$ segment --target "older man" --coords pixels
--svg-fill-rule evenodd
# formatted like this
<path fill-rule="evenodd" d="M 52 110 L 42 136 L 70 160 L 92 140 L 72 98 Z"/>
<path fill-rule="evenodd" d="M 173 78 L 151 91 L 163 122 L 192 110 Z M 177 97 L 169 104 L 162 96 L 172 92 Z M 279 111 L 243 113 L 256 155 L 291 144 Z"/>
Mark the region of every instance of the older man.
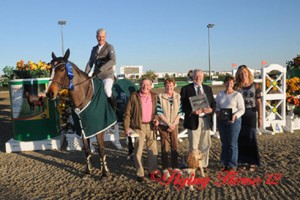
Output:
<path fill-rule="evenodd" d="M 137 179 L 140 183 L 144 181 L 144 169 L 142 160 L 142 156 L 145 140 L 146 140 L 148 172 L 153 175 L 157 174 L 157 158 L 158 154 L 156 137 L 153 131 L 153 127 L 158 125 L 158 118 L 156 114 L 157 94 L 151 92 L 152 84 L 152 80 L 148 78 L 143 78 L 140 83 L 140 88 L 137 92 L 133 92 L 130 97 L 127 104 L 126 109 L 124 116 L 124 124 L 125 132 L 128 136 L 133 132 L 137 133 L 139 137 L 135 140 L 134 149 L 134 156 L 135 164 L 137 171 Z"/>
<path fill-rule="evenodd" d="M 106 30 L 101 28 L 97 30 L 96 34 L 96 38 L 98 42 L 98 44 L 92 48 L 90 58 L 86 66 L 85 72 L 88 74 L 93 74 L 98 76 L 98 78 L 102 80 L 104 85 L 104 89 L 107 96 L 109 102 L 112 107 L 115 108 L 115 102 L 112 97 L 112 88 L 114 80 L 114 70 L 116 62 L 115 52 L 113 46 L 110 44 L 106 42 Z M 94 67 L 93 71 L 91 71 L 93 67 L 94 65 Z"/>
<path fill-rule="evenodd" d="M 199 69 L 195 69 L 193 72 L 193 83 L 186 86 L 182 87 L 180 94 L 181 95 L 182 107 L 183 111 L 185 114 L 184 123 L 184 127 L 188 129 L 188 133 L 189 147 L 190 150 L 199 149 L 205 155 L 205 159 L 202 160 L 202 166 L 207 168 L 209 160 L 209 152 L 211 145 L 210 129 L 212 128 L 212 117 L 214 113 L 216 108 L 216 103 L 212 91 L 211 87 L 202 84 L 204 77 L 203 71 Z M 209 106 L 197 110 L 193 110 L 189 98 L 198 95 L 202 95 L 200 94 L 205 94 L 207 98 Z"/>

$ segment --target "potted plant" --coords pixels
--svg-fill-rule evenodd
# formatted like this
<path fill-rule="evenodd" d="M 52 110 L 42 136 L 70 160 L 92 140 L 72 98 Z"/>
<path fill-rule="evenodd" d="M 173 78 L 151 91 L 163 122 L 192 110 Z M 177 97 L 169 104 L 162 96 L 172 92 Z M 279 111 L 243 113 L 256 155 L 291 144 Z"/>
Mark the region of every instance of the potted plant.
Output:
<path fill-rule="evenodd" d="M 298 77 L 293 77 L 295 78 L 287 79 L 286 82 L 286 89 L 287 87 L 286 94 L 287 108 L 289 115 L 287 118 L 287 127 L 290 127 L 291 130 L 296 130 L 300 129 L 300 78 Z"/>
<path fill-rule="evenodd" d="M 14 69 L 13 71 L 16 79 L 35 78 L 40 78 L 49 77 L 50 75 L 50 73 L 51 65 L 50 65 L 43 61 L 39 61 L 38 63 L 35 63 L 31 61 L 28 61 L 28 63 L 24 63 L 24 62 L 25 61 L 21 60 L 17 62 L 15 71 Z"/>

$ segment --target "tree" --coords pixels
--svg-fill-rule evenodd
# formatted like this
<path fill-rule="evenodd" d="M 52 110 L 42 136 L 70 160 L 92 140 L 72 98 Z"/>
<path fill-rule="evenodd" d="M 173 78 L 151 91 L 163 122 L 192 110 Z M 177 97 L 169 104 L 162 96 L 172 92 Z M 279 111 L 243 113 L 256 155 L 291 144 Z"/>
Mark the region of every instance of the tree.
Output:
<path fill-rule="evenodd" d="M 9 78 L 12 79 L 14 75 L 13 69 L 15 68 L 10 66 L 5 66 L 3 69 L 4 76 Z"/>
<path fill-rule="evenodd" d="M 156 75 L 154 71 L 150 70 L 147 70 L 149 71 L 145 71 L 147 72 L 143 74 L 141 78 L 147 77 L 148 78 L 149 78 L 154 81 L 158 76 Z"/>

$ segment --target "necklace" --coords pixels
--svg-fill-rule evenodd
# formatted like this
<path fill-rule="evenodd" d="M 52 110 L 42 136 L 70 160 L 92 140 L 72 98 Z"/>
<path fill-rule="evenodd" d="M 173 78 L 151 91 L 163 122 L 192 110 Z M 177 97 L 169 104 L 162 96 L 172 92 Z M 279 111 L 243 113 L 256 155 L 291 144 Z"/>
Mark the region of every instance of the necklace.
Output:
<path fill-rule="evenodd" d="M 252 84 L 251 83 L 245 82 L 246 83 L 242 83 L 242 87 L 248 87 Z"/>

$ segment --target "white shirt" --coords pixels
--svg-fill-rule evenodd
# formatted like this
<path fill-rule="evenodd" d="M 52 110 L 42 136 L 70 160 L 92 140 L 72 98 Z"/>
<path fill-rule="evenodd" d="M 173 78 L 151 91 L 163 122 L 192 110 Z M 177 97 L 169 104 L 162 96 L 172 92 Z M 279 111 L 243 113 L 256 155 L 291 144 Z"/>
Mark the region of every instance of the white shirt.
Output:
<path fill-rule="evenodd" d="M 104 45 L 99 46 L 98 44 L 98 49 L 97 53 L 99 53 Z"/>
<path fill-rule="evenodd" d="M 239 118 L 243 115 L 245 111 L 245 107 L 244 100 L 242 94 L 236 91 L 230 94 L 225 93 L 227 92 L 222 91 L 218 93 L 216 99 L 216 110 L 219 111 L 220 111 L 221 108 L 230 108 L 232 109 L 232 113 L 234 114 Z"/>
<path fill-rule="evenodd" d="M 93 75 L 95 66 L 93 64 L 93 66 L 88 74 L 89 77 L 93 77 L 91 76 Z M 98 48 L 97 53 L 100 54 L 98 53 L 102 50 L 101 49 L 104 45 L 99 46 L 98 44 Z"/>
<path fill-rule="evenodd" d="M 197 96 L 198 94 L 198 87 L 200 87 L 201 94 L 204 94 L 204 91 L 202 85 L 198 85 L 195 83 L 194 84 L 195 91 Z"/>
<path fill-rule="evenodd" d="M 198 87 L 200 87 L 201 94 L 204 94 L 204 91 L 202 85 L 197 85 L 199 84 L 194 83 L 194 87 L 195 89 L 196 95 L 198 95 Z M 199 117 L 201 117 L 205 116 L 205 113 L 201 113 L 200 115 L 199 113 Z"/>

